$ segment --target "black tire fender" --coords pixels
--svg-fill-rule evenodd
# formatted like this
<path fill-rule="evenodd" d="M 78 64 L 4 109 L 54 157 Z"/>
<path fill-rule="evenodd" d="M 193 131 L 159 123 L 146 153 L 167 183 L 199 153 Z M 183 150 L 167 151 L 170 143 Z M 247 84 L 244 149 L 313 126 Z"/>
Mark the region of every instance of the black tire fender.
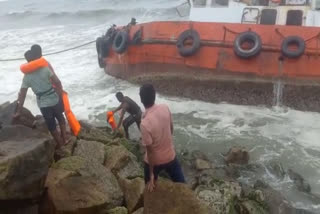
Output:
<path fill-rule="evenodd" d="M 240 33 L 236 38 L 234 42 L 234 51 L 237 56 L 242 58 L 247 59 L 256 56 L 261 52 L 262 46 L 262 42 L 260 36 L 256 33 L 252 31 L 248 31 L 246 32 Z M 252 42 L 253 44 L 253 46 L 249 49 L 244 49 L 243 50 L 242 45 L 244 42 Z"/>
<path fill-rule="evenodd" d="M 118 31 L 113 41 L 113 45 L 112 48 L 116 53 L 121 54 L 125 52 L 127 50 L 129 42 L 129 34 L 125 31 Z"/>
<path fill-rule="evenodd" d="M 97 53 L 98 63 L 100 68 L 104 68 L 105 66 L 104 60 L 103 57 L 104 59 L 102 52 L 103 54 L 103 39 L 102 37 L 98 37 L 96 40 L 96 47 Z"/>
<path fill-rule="evenodd" d="M 305 42 L 301 37 L 297 36 L 287 36 L 283 41 L 281 46 L 281 50 L 283 55 L 289 58 L 297 58 L 301 56 L 305 51 L 305 46 L 306 48 Z M 290 51 L 289 46 L 293 44 L 297 45 L 298 48 L 295 50 L 291 50 Z"/>
<path fill-rule="evenodd" d="M 200 37 L 198 32 L 192 29 L 190 29 L 181 33 L 178 38 L 176 45 L 181 56 L 185 57 L 194 55 L 199 49 L 200 47 L 200 41 L 201 43 Z M 192 40 L 192 44 L 191 46 L 187 46 L 185 45 L 185 41 L 187 40 L 190 39 Z"/>

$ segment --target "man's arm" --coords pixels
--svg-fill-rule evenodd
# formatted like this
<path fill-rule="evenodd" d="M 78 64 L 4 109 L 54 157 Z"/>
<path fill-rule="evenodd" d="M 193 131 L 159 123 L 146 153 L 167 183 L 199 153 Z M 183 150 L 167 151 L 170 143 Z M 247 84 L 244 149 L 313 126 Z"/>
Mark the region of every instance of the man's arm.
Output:
<path fill-rule="evenodd" d="M 51 71 L 52 71 L 53 75 L 56 75 L 52 66 L 49 62 L 48 65 L 48 66 Z"/>
<path fill-rule="evenodd" d="M 154 166 L 153 155 L 152 151 L 151 146 L 146 146 L 147 155 L 148 159 L 149 170 L 150 174 L 150 180 L 147 187 L 150 192 L 152 192 L 154 190 L 155 186 L 155 182 L 153 170 L 154 170 Z"/>
<path fill-rule="evenodd" d="M 117 128 L 118 129 L 121 127 L 125 113 L 126 112 L 125 108 L 122 108 L 121 115 L 120 113 L 120 118 L 118 123 Z"/>
<path fill-rule="evenodd" d="M 52 73 L 51 82 L 52 80 L 52 82 L 56 87 L 58 93 L 61 94 L 63 90 L 63 88 L 62 84 L 60 80 L 54 71 L 54 70 L 51 64 L 49 63 L 48 62 L 48 66 Z"/>
<path fill-rule="evenodd" d="M 154 169 L 154 161 L 152 147 L 151 147 L 153 142 L 151 134 L 149 130 L 147 130 L 147 126 L 142 122 L 140 126 L 142 142 L 141 141 L 142 146 L 144 146 L 146 150 L 148 161 L 150 176 L 150 180 L 147 185 L 147 189 L 152 192 L 155 187 L 155 180 L 153 171 Z"/>
<path fill-rule="evenodd" d="M 123 104 L 122 103 L 112 112 L 115 113 L 122 109 L 123 108 Z"/>
<path fill-rule="evenodd" d="M 63 90 L 61 82 L 58 77 L 54 74 L 51 76 L 52 83 L 56 86 L 57 91 L 59 94 L 60 95 L 61 95 Z"/>
<path fill-rule="evenodd" d="M 169 109 L 170 119 L 170 128 L 172 136 L 173 134 L 173 130 L 174 130 L 173 126 L 172 115 Z"/>
<path fill-rule="evenodd" d="M 22 108 L 24 104 L 26 96 L 28 89 L 29 88 L 21 88 L 19 93 L 17 102 L 17 106 L 14 117 L 15 117 L 15 118 L 20 116 Z"/>

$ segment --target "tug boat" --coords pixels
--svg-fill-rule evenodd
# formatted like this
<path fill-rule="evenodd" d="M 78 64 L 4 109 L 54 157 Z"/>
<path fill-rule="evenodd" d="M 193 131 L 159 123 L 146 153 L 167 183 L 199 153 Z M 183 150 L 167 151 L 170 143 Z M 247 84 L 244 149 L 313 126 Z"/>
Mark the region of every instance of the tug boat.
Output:
<path fill-rule="evenodd" d="M 107 74 L 139 84 L 148 83 L 154 84 L 156 88 L 166 94 L 186 97 L 216 103 L 225 102 L 235 104 L 272 106 L 281 105 L 300 110 L 320 112 L 320 0 L 191 0 L 177 8 L 177 12 L 181 15 L 181 8 L 189 9 L 189 21 L 159 21 L 137 24 L 133 18 L 127 26 L 113 26 L 102 36 L 96 39 L 99 66 L 104 69 Z"/>

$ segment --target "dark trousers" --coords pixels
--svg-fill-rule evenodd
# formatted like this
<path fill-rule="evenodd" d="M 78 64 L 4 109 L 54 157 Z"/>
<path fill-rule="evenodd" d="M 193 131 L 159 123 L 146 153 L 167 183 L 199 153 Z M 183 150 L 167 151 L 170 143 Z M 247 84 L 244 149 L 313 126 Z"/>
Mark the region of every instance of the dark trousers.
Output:
<path fill-rule="evenodd" d="M 185 179 L 179 162 L 176 157 L 174 160 L 166 164 L 165 164 L 154 166 L 153 170 L 154 174 L 155 180 L 157 180 L 159 173 L 164 170 L 170 177 L 173 182 L 185 183 Z M 148 164 L 146 163 L 145 162 L 144 171 L 144 175 L 145 183 L 148 183 L 150 180 L 150 169 Z"/>
<path fill-rule="evenodd" d="M 54 106 L 48 107 L 40 108 L 40 110 L 44 118 L 49 131 L 52 132 L 56 130 L 56 119 L 57 119 L 59 123 L 65 124 L 65 119 L 63 115 L 63 110 L 60 103 L 59 103 Z"/>
<path fill-rule="evenodd" d="M 140 113 L 133 115 L 128 116 L 123 122 L 123 125 L 125 132 L 127 140 L 129 137 L 129 127 L 135 122 L 140 130 L 141 116 L 142 113 L 140 111 Z"/>

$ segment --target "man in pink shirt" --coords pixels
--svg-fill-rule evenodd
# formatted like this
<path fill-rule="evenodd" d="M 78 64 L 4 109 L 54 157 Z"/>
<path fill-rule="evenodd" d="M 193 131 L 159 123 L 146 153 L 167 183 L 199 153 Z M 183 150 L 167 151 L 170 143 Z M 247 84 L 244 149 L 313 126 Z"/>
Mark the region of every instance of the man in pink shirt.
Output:
<path fill-rule="evenodd" d="M 144 172 L 145 182 L 149 191 L 153 191 L 159 173 L 163 170 L 165 170 L 174 182 L 179 182 L 184 183 L 185 181 L 181 167 L 176 157 L 172 136 L 173 132 L 173 125 L 170 111 L 167 105 L 161 104 L 155 104 L 156 93 L 154 87 L 150 84 L 145 84 L 140 89 L 140 98 L 146 110 L 143 115 L 140 127 L 142 139 L 142 144 L 146 149 L 144 160 L 145 162 Z"/>

